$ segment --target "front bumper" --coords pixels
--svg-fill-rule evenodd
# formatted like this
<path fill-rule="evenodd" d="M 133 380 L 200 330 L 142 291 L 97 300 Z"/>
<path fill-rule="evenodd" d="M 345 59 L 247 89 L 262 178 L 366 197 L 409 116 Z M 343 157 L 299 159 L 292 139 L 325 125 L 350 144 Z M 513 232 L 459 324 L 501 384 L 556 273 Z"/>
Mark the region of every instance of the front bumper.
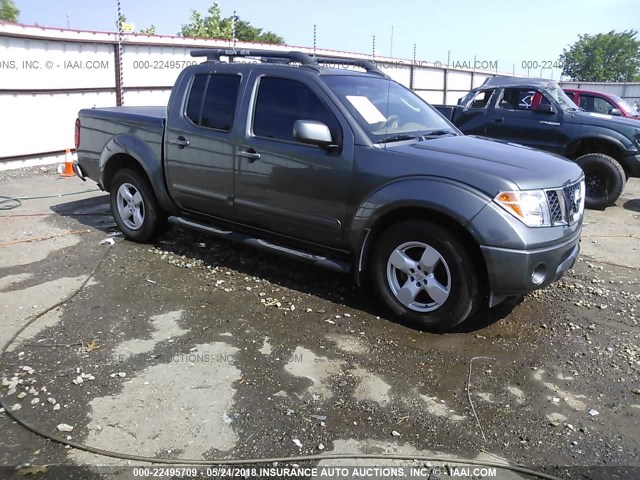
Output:
<path fill-rule="evenodd" d="M 505 297 L 525 294 L 536 289 L 543 288 L 562 277 L 574 264 L 580 252 L 580 229 L 572 238 L 554 245 L 536 249 L 526 250 L 521 250 L 484 246 L 480 246 L 486 263 L 492 297 Z"/>

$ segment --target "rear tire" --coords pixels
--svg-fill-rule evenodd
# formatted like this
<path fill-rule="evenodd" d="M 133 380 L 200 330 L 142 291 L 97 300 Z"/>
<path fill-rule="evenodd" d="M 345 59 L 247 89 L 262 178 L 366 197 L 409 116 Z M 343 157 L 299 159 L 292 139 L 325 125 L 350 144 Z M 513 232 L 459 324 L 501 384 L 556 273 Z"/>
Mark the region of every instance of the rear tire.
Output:
<path fill-rule="evenodd" d="M 585 207 L 591 209 L 603 209 L 614 204 L 622 193 L 626 180 L 626 176 L 623 167 L 613 158 L 607 155 L 599 153 L 585 154 L 574 161 L 583 169 L 585 176 L 586 190 Z"/>
<path fill-rule="evenodd" d="M 166 216 L 161 209 L 151 186 L 146 177 L 138 172 L 130 169 L 123 169 L 116 173 L 111 184 L 110 199 L 113 216 L 118 226 L 128 240 L 141 243 L 147 242 L 156 236 L 166 224 Z"/>
<path fill-rule="evenodd" d="M 375 289 L 385 304 L 398 318 L 409 321 L 422 328 L 434 331 L 445 331 L 451 329 L 468 318 L 480 303 L 482 299 L 478 272 L 475 263 L 466 246 L 449 230 L 433 222 L 422 220 L 400 222 L 384 232 L 377 243 L 372 260 L 372 276 Z"/>

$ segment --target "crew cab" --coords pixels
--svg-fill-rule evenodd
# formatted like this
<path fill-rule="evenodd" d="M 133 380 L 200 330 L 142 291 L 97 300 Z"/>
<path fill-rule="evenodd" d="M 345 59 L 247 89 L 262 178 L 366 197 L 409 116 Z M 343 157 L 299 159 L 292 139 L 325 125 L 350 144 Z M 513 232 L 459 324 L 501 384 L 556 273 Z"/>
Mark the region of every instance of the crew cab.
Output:
<path fill-rule="evenodd" d="M 602 92 L 578 89 L 572 89 L 564 88 L 563 90 L 572 101 L 584 111 L 591 112 L 640 120 L 640 113 L 623 99 L 615 95 Z"/>
<path fill-rule="evenodd" d="M 628 177 L 640 177 L 640 123 L 630 119 L 582 111 L 553 80 L 507 77 L 492 77 L 463 97 L 455 107 L 439 106 L 439 110 L 465 134 L 484 136 L 527 146 L 557 154 L 573 160 L 584 170 L 586 177 L 586 204 L 587 208 L 602 209 L 614 204 L 621 194 Z"/>
<path fill-rule="evenodd" d="M 561 277 L 573 265 L 578 255 L 584 203 L 584 176 L 582 170 L 567 159 L 503 142 L 466 136 L 410 90 L 398 84 L 368 61 L 313 57 L 301 52 L 237 50 L 194 50 L 192 56 L 207 58 L 203 63 L 187 67 L 177 78 L 167 107 L 123 107 L 82 109 L 76 124 L 78 162 L 74 169 L 80 178 L 91 178 L 109 193 L 114 219 L 128 240 L 148 243 L 169 223 L 215 235 L 332 270 L 351 274 L 357 283 L 370 285 L 392 314 L 428 329 L 447 330 L 466 320 L 481 304 L 493 306 L 507 298 L 542 288 Z"/>

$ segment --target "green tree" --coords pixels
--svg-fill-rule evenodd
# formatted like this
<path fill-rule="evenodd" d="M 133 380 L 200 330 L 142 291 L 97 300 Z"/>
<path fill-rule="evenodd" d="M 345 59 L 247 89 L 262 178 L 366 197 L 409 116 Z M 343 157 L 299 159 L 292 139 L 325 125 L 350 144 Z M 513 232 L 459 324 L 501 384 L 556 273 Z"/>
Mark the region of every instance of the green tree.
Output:
<path fill-rule="evenodd" d="M 587 34 L 579 35 L 579 40 L 563 51 L 559 58 L 564 64 L 562 73 L 574 80 L 597 82 L 611 82 L 630 81 L 639 76 L 640 72 L 640 40 L 636 39 L 637 31 L 631 30 L 620 32 L 610 31 L 609 33 L 592 35 Z"/>
<path fill-rule="evenodd" d="M 262 28 L 256 27 L 236 16 L 230 16 L 222 19 L 221 11 L 217 3 L 213 3 L 205 15 L 192 9 L 190 24 L 182 25 L 181 31 L 178 34 L 185 37 L 225 39 L 229 40 L 233 39 L 234 26 L 235 28 L 235 39 L 242 41 L 278 44 L 284 44 L 284 39 L 272 31 L 263 32 Z"/>
<path fill-rule="evenodd" d="M 139 33 L 149 35 L 155 35 L 156 33 L 156 26 L 154 25 L 150 25 L 150 26 L 144 29 L 140 29 L 139 32 Z"/>
<path fill-rule="evenodd" d="M 273 44 L 285 44 L 284 39 L 280 36 L 271 31 L 263 32 L 263 29 L 252 25 L 249 22 L 239 19 L 236 15 L 234 23 L 234 17 L 232 16 L 224 19 L 222 22 L 226 27 L 227 25 L 233 30 L 235 22 L 235 36 L 236 40 L 242 41 Z"/>
<path fill-rule="evenodd" d="M 191 10 L 191 22 L 186 25 L 182 25 L 179 35 L 187 37 L 202 38 L 215 38 L 230 39 L 232 35 L 231 25 L 223 24 L 220 8 L 215 2 L 207 11 L 208 15 L 203 15 L 195 10 Z"/>
<path fill-rule="evenodd" d="M 20 11 L 19 10 L 12 0 L 0 0 L 0 20 L 15 23 L 17 23 Z"/>

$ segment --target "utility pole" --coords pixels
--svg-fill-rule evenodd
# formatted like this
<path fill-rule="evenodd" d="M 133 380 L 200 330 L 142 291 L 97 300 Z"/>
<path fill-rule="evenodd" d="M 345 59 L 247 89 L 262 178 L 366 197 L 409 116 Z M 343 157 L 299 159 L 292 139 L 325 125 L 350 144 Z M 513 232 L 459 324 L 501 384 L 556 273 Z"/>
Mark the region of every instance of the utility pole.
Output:
<path fill-rule="evenodd" d="M 390 57 L 393 57 L 393 49 L 394 31 L 394 26 L 391 26 L 391 33 L 390 50 Z"/>
<path fill-rule="evenodd" d="M 67 28 L 70 29 L 70 18 L 68 12 L 66 15 L 67 24 Z"/>
<path fill-rule="evenodd" d="M 236 10 L 233 11 L 232 24 L 232 35 L 233 49 L 235 50 L 237 38 L 236 40 Z"/>
<path fill-rule="evenodd" d="M 116 102 L 118 106 L 124 105 L 123 76 L 123 61 L 122 63 L 123 52 L 122 39 L 123 41 L 122 18 L 121 1 L 117 0 L 117 22 L 118 28 L 116 54 Z"/>

